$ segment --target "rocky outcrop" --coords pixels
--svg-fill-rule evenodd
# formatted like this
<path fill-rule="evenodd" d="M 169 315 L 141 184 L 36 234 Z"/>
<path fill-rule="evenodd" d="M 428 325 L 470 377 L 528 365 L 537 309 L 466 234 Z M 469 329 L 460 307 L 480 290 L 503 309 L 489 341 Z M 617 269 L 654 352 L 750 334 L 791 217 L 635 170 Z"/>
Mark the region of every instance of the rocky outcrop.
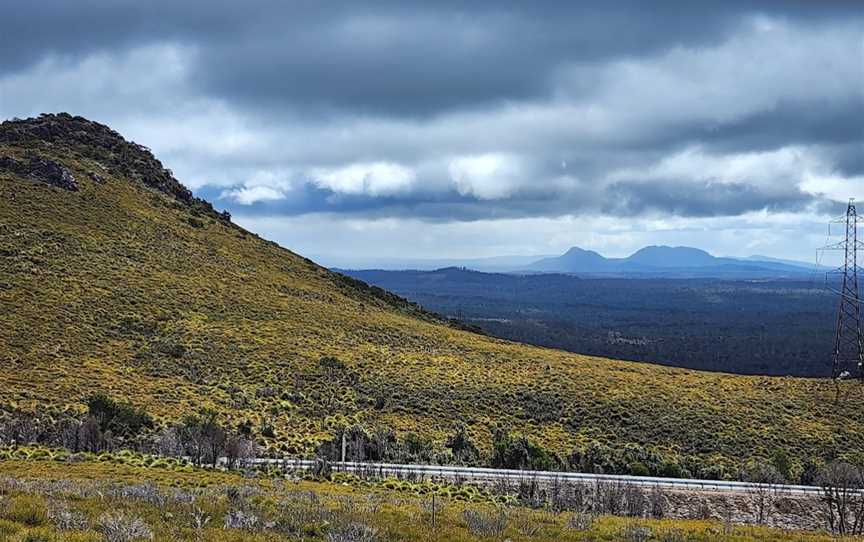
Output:
<path fill-rule="evenodd" d="M 20 176 L 71 191 L 77 191 L 79 187 L 72 173 L 65 167 L 59 163 L 33 154 L 28 154 L 23 161 L 8 157 L 0 156 L 0 171 L 10 171 Z"/>
<path fill-rule="evenodd" d="M 167 194 L 188 205 L 196 212 L 208 214 L 219 220 L 230 222 L 230 215 L 215 211 L 211 204 L 196 197 L 174 177 L 171 171 L 163 166 L 147 147 L 126 140 L 117 132 L 102 124 L 65 113 L 41 115 L 30 119 L 15 119 L 0 123 L 0 145 L 30 149 L 45 149 L 52 154 L 68 151 L 97 162 L 107 174 L 140 182 L 148 187 Z M 100 173 L 90 177 L 98 183 L 104 180 Z"/>

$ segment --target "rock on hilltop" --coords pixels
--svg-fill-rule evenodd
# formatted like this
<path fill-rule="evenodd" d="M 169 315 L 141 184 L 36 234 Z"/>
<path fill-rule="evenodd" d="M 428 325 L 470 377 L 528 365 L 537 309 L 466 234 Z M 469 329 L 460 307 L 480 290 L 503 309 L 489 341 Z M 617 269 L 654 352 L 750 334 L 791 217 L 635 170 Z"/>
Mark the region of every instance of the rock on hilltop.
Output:
<path fill-rule="evenodd" d="M 175 178 L 171 170 L 164 167 L 148 148 L 125 139 L 117 132 L 105 125 L 66 113 L 43 114 L 35 118 L 10 120 L 0 123 L 0 143 L 26 150 L 29 163 L 0 155 L 0 171 L 6 170 L 70 190 L 78 189 L 74 179 L 62 164 L 37 156 L 40 149 L 68 148 L 73 154 L 95 160 L 108 172 L 117 176 L 136 180 L 151 188 L 172 196 L 177 200 L 226 221 L 231 221 L 228 212 L 218 213 L 210 203 L 196 197 Z M 99 182 L 103 179 L 96 172 L 90 175 Z"/>
<path fill-rule="evenodd" d="M 66 168 L 57 162 L 28 153 L 25 160 L 17 160 L 10 157 L 0 156 L 0 170 L 10 171 L 23 177 L 42 182 L 71 191 L 78 191 L 78 185 L 72 173 Z"/>

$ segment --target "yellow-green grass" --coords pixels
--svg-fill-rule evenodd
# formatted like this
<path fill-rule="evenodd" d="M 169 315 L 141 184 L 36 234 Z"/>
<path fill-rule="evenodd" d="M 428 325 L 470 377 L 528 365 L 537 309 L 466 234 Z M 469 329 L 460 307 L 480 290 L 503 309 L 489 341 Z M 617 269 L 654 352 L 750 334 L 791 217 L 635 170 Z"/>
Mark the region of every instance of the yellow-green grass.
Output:
<path fill-rule="evenodd" d="M 791 532 L 760 527 L 725 525 L 716 521 L 631 519 L 599 516 L 580 530 L 567 526 L 574 514 L 466 503 L 450 499 L 440 499 L 435 503 L 436 517 L 433 525 L 429 499 L 382 490 L 370 491 L 324 482 L 248 479 L 232 473 L 198 470 L 190 473 L 103 463 L 67 464 L 25 461 L 0 461 L 0 478 L 16 480 L 24 484 L 0 484 L 0 541 L 46 540 L 50 541 L 103 541 L 97 529 L 100 517 L 107 513 L 140 518 L 150 527 L 156 541 L 210 540 L 215 541 L 249 540 L 256 541 L 296 540 L 272 527 L 250 532 L 224 528 L 224 516 L 237 509 L 277 522 L 286 500 L 300 506 L 312 502 L 314 507 L 337 512 L 330 520 L 357 522 L 376 529 L 380 540 L 453 542 L 509 539 L 514 542 L 544 541 L 621 541 L 635 529 L 649 529 L 653 540 L 720 541 L 738 542 L 767 541 L 825 542 L 836 539 L 820 533 Z M 142 484 L 152 485 L 165 496 L 176 487 L 197 496 L 191 504 L 188 499 L 169 499 L 156 503 L 138 497 L 113 494 L 105 490 L 110 487 L 138 487 Z M 507 529 L 499 537 L 472 533 L 463 515 L 467 509 L 494 517 L 501 512 L 507 516 Z M 84 518 L 89 529 L 59 531 L 50 510 L 71 512 Z M 332 526 L 310 520 L 304 540 L 324 540 Z M 196 509 L 211 519 L 203 529 L 193 528 Z M 234 494 L 249 493 L 249 498 L 232 498 L 229 488 L 235 488 Z M 62 481 L 61 485 L 51 486 L 51 481 Z"/>
<path fill-rule="evenodd" d="M 274 453 L 307 453 L 339 427 L 352 423 L 379 424 L 424 434 L 441 443 L 459 422 L 464 424 L 483 450 L 489 451 L 492 428 L 500 424 L 518 430 L 564 456 L 577 444 L 595 440 L 618 448 L 631 444 L 654 448 L 670 457 L 691 456 L 735 470 L 744 459 L 785 451 L 798 463 L 811 458 L 823 461 L 864 452 L 864 393 L 857 384 L 842 384 L 838 403 L 834 384 L 827 380 L 733 376 L 578 355 L 503 341 L 456 329 L 406 304 L 381 297 L 289 251 L 114 172 L 105 170 L 85 143 L 0 143 L 0 156 L 22 157 L 29 151 L 60 162 L 72 170 L 81 188 L 76 193 L 0 172 L 0 404 L 41 414 L 57 408 L 82 412 L 84 398 L 97 391 L 131 402 L 166 422 L 206 405 L 219 411 L 232 424 L 249 419 L 256 428 L 271 422 L 276 437 L 259 439 Z M 333 370 L 318 366 L 321 356 L 337 356 L 347 367 Z M 94 171 L 106 179 L 102 184 L 88 177 Z"/>
<path fill-rule="evenodd" d="M 237 472 L 220 468 L 198 467 L 187 461 L 127 451 L 94 453 L 73 453 L 61 448 L 52 449 L 38 446 L 0 446 L 0 475 L 4 473 L 3 463 L 19 475 L 24 472 L 50 479 L 64 479 L 65 465 L 75 465 L 79 474 L 88 465 L 89 471 L 98 475 L 100 479 L 130 483 L 134 481 L 122 475 L 132 472 L 140 478 L 142 470 L 130 471 L 127 467 L 152 470 L 147 478 L 166 485 L 185 487 L 190 484 L 201 483 L 206 485 L 223 484 L 238 480 Z M 434 494 L 439 497 L 460 501 L 491 504 L 514 504 L 518 501 L 514 495 L 493 492 L 490 488 L 478 485 L 449 483 L 441 480 L 408 480 L 395 478 L 363 477 L 353 473 L 338 471 L 329 473 L 326 479 L 338 486 L 349 486 L 371 490 L 381 489 L 421 496 Z M 276 464 L 254 466 L 244 471 L 265 480 L 261 485 L 267 485 L 267 479 L 282 479 L 289 475 L 307 480 L 316 480 L 315 475 L 306 469 L 293 469 L 290 461 L 285 467 Z M 52 478 L 49 473 L 61 473 L 61 478 Z M 60 470 L 50 465 L 60 465 Z M 39 462 L 48 464 L 40 467 Z"/>

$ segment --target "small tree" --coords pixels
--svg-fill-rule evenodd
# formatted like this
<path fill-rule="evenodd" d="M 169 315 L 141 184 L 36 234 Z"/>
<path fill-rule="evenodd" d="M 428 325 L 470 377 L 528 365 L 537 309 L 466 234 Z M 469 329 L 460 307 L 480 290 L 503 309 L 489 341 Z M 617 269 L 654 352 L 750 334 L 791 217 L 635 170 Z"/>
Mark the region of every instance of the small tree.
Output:
<path fill-rule="evenodd" d="M 144 429 L 153 428 L 153 419 L 144 411 L 136 408 L 129 403 L 117 402 L 103 394 L 93 394 L 88 400 L 88 407 L 89 415 L 96 419 L 102 432 L 110 431 L 115 435 L 129 438 L 139 436 Z"/>
<path fill-rule="evenodd" d="M 319 359 L 318 363 L 319 367 L 327 373 L 332 376 L 344 370 L 346 366 L 342 361 L 335 357 L 331 356 L 324 356 Z"/>
<path fill-rule="evenodd" d="M 480 454 L 479 451 L 467 432 L 467 428 L 463 425 L 459 425 L 454 434 L 450 437 L 446 443 L 446 447 L 450 449 L 456 462 L 461 464 L 470 465 L 474 465 L 478 463 Z"/>
<path fill-rule="evenodd" d="M 861 469 L 844 462 L 834 462 L 827 465 L 823 470 L 819 478 L 819 482 L 822 489 L 822 500 L 824 504 L 828 526 L 832 533 L 842 536 L 852 536 L 864 534 L 864 487 L 864 474 Z"/>
<path fill-rule="evenodd" d="M 770 520 L 778 494 L 779 486 L 785 482 L 784 478 L 777 468 L 770 464 L 758 462 L 749 465 L 744 474 L 744 480 L 752 485 L 747 488 L 755 509 L 755 520 L 760 524 L 767 524 Z"/>
<path fill-rule="evenodd" d="M 228 437 L 225 446 L 225 452 L 228 468 L 232 469 L 236 467 L 246 467 L 251 459 L 255 458 L 257 454 L 257 446 L 255 441 L 238 434 L 234 435 Z"/>
<path fill-rule="evenodd" d="M 78 428 L 77 437 L 78 449 L 91 452 L 97 452 L 101 451 L 104 443 L 103 435 L 98 422 L 94 417 L 88 416 L 81 424 Z"/>
<path fill-rule="evenodd" d="M 507 430 L 498 428 L 493 434 L 493 453 L 491 459 L 491 466 L 497 468 L 540 470 L 554 470 L 560 466 L 558 458 L 540 445 L 522 435 L 512 435 Z"/>
<path fill-rule="evenodd" d="M 187 416 L 183 421 L 178 431 L 183 447 L 196 465 L 201 465 L 205 460 L 215 467 L 224 451 L 227 438 L 226 431 L 218 424 L 218 413 L 211 409 L 204 409 L 197 415 Z"/>

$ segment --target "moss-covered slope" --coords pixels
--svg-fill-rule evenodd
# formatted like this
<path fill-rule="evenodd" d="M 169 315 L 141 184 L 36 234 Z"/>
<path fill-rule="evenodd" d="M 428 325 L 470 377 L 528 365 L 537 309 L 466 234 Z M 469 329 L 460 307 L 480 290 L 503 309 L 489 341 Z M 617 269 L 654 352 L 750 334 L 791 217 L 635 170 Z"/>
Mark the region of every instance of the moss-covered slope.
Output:
<path fill-rule="evenodd" d="M 80 408 L 82 399 L 96 390 L 128 399 L 162 419 L 174 419 L 203 404 L 217 408 L 233 420 L 249 419 L 258 427 L 272 423 L 276 436 L 263 439 L 271 450 L 305 452 L 347 423 L 385 424 L 400 431 L 416 431 L 442 441 L 460 420 L 487 449 L 492 428 L 499 424 L 518 429 L 562 454 L 591 439 L 616 447 L 634 444 L 732 466 L 745 458 L 785 450 L 798 461 L 864 451 L 864 392 L 854 384 L 843 385 L 840 404 L 835 404 L 835 385 L 829 381 L 728 376 L 582 356 L 506 342 L 461 330 L 392 295 L 345 278 L 239 228 L 205 202 L 194 198 L 145 148 L 130 144 L 106 127 L 76 117 L 56 115 L 0 124 L 0 404 L 21 409 Z M 345 364 L 319 363 L 323 356 L 333 356 Z M 72 174 L 74 187 L 65 176 L 49 162 Z"/>

